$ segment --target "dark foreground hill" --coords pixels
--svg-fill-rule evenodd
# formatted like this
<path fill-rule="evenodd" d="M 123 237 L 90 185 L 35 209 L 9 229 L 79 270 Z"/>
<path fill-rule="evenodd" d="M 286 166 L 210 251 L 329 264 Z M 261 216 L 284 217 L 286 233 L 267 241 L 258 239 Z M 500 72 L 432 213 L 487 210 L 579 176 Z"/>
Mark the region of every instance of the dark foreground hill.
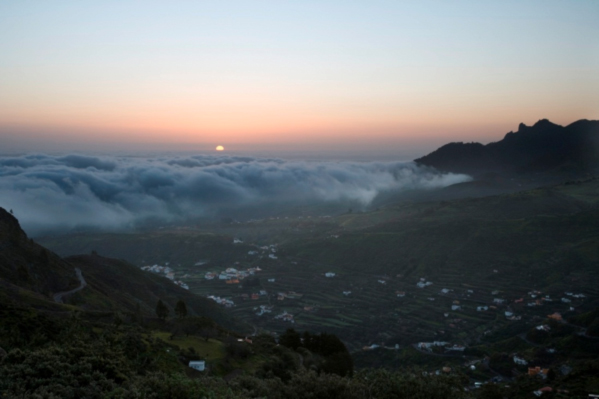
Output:
<path fill-rule="evenodd" d="M 57 293 L 73 290 L 80 285 L 75 269 L 80 269 L 87 286 L 83 289 L 63 297 L 60 301 L 66 305 L 73 305 L 85 310 L 130 313 L 136 310 L 147 316 L 153 316 L 157 301 L 161 299 L 173 315 L 175 304 L 182 299 L 188 306 L 190 315 L 207 317 L 228 328 L 241 331 L 248 327 L 237 322 L 212 301 L 194 294 L 174 284 L 166 278 L 142 271 L 137 267 L 126 262 L 94 255 L 82 255 L 63 259 L 51 251 L 29 239 L 20 227 L 18 220 L 5 210 L 0 207 L 0 287 L 0 299 L 5 303 L 54 310 L 64 310 L 64 306 L 54 300 Z"/>
<path fill-rule="evenodd" d="M 510 132 L 500 141 L 487 144 L 454 142 L 448 144 L 425 156 L 414 161 L 420 164 L 434 167 L 440 170 L 477 175 L 493 172 L 516 174 L 547 173 L 577 173 L 595 170 L 599 167 L 599 121 L 580 120 L 564 127 L 544 119 L 531 126 L 520 124 L 517 132 Z"/>

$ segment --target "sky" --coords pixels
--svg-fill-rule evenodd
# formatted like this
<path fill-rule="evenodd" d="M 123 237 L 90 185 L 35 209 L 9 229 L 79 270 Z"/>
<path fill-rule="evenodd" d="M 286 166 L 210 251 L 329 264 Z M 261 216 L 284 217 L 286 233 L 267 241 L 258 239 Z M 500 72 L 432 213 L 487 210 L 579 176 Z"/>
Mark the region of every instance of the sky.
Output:
<path fill-rule="evenodd" d="M 2 152 L 18 151 L 129 150 L 210 151 L 222 144 L 229 153 L 313 151 L 383 152 L 419 156 L 449 141 L 498 141 L 521 122 L 532 124 L 544 117 L 563 126 L 580 119 L 599 119 L 599 1 L 539 1 L 280 1 L 47 1 L 0 1 L 0 147 Z"/>

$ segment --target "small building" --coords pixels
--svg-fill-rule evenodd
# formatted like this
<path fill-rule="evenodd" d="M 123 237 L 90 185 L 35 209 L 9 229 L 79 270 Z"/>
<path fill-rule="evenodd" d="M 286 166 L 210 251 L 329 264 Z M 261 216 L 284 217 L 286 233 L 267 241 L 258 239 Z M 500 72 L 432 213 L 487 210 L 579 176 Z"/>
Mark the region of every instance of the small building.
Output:
<path fill-rule="evenodd" d="M 327 272 L 326 274 L 325 272 L 325 277 L 330 278 L 335 277 L 336 274 L 332 272 Z"/>
<path fill-rule="evenodd" d="M 542 369 L 541 367 L 537 366 L 535 367 L 529 367 L 528 370 L 528 375 L 531 376 L 539 376 L 543 378 L 546 378 L 549 371 L 549 369 Z"/>
<path fill-rule="evenodd" d="M 189 367 L 194 369 L 198 371 L 204 371 L 205 369 L 205 361 L 203 360 L 198 360 L 194 361 L 190 361 L 188 365 Z"/>
<path fill-rule="evenodd" d="M 545 393 L 549 393 L 553 392 L 553 389 L 551 387 L 547 386 L 533 392 L 534 395 L 538 397 L 539 397 Z"/>
<path fill-rule="evenodd" d="M 514 363 L 520 365 L 528 365 L 528 362 L 524 359 L 520 357 L 516 356 L 514 356 L 513 359 Z"/>
<path fill-rule="evenodd" d="M 561 314 L 557 312 L 547 316 L 549 318 L 557 321 L 561 321 L 562 319 L 562 318 Z"/>

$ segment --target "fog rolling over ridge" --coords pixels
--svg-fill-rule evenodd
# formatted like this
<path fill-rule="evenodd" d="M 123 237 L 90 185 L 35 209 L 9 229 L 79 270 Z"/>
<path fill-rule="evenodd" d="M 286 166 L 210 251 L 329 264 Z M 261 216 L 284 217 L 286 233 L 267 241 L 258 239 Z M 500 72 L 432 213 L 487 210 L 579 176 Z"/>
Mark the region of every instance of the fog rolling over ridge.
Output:
<path fill-rule="evenodd" d="M 416 189 L 434 189 L 470 180 L 469 175 L 442 173 L 408 162 L 307 162 L 234 156 L 160 156 L 144 158 L 105 156 L 100 157 L 77 154 L 62 156 L 36 154 L 0 158 L 0 206 L 13 210 L 28 234 L 35 235 L 81 228 L 108 229 L 130 228 L 150 220 L 161 222 L 176 222 L 195 217 L 214 217 L 227 216 L 227 210 L 258 209 L 262 206 L 285 205 L 291 206 L 319 202 L 351 201 L 367 207 L 380 193 Z"/>

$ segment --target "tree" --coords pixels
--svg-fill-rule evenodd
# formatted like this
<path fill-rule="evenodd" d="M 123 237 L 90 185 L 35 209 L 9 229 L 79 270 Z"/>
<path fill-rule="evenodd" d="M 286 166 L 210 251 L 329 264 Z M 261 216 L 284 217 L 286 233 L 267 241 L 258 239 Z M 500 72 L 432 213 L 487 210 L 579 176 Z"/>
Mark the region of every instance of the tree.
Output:
<path fill-rule="evenodd" d="M 132 315 L 132 320 L 136 323 L 141 325 L 142 323 L 143 325 L 143 317 L 140 304 L 137 301 L 135 308 L 135 309 Z"/>
<path fill-rule="evenodd" d="M 183 318 L 187 316 L 187 308 L 185 303 L 181 300 L 179 300 L 176 304 L 175 309 L 175 313 L 178 318 Z"/>
<path fill-rule="evenodd" d="M 168 318 L 169 312 L 169 311 L 165 304 L 159 298 L 159 300 L 156 307 L 156 314 L 160 320 L 165 320 L 167 316 Z"/>
<path fill-rule="evenodd" d="M 279 343 L 284 346 L 296 350 L 301 344 L 301 338 L 300 334 L 290 327 L 285 333 L 280 336 Z"/>

